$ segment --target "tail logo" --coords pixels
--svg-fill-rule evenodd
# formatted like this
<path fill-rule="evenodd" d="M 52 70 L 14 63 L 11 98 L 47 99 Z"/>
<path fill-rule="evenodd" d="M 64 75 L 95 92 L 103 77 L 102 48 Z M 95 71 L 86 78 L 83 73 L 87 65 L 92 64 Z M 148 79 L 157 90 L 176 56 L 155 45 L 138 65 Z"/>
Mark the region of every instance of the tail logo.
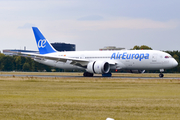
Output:
<path fill-rule="evenodd" d="M 43 48 L 47 45 L 45 45 L 47 41 L 46 39 L 42 39 L 44 40 L 39 40 L 38 43 L 38 48 Z"/>

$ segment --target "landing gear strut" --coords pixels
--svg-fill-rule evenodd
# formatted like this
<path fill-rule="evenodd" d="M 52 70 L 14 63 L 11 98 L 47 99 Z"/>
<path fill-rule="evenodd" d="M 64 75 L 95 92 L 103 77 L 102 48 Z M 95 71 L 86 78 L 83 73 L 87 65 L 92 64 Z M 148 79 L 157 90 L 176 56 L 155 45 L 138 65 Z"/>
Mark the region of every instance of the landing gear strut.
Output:
<path fill-rule="evenodd" d="M 164 72 L 164 69 L 160 69 L 160 72 L 159 77 L 162 78 L 164 77 L 164 74 L 161 72 Z"/>
<path fill-rule="evenodd" d="M 85 72 L 83 74 L 84 77 L 93 77 L 93 73 Z"/>

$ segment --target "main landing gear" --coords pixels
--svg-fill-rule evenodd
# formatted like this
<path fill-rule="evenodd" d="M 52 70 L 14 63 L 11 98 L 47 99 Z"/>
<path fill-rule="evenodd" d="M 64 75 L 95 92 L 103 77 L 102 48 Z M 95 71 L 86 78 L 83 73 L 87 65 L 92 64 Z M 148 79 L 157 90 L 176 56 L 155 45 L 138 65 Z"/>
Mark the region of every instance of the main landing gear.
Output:
<path fill-rule="evenodd" d="M 93 73 L 85 72 L 83 74 L 84 77 L 93 77 L 94 74 Z M 102 74 L 102 77 L 111 77 L 113 75 L 110 73 L 105 73 L 107 74 Z"/>
<path fill-rule="evenodd" d="M 84 77 L 93 77 L 93 73 L 85 72 L 83 74 Z"/>
<path fill-rule="evenodd" d="M 164 69 L 160 69 L 160 72 L 159 77 L 162 78 L 164 77 L 164 74 L 161 72 L 164 72 Z"/>
<path fill-rule="evenodd" d="M 112 75 L 112 73 L 106 73 L 101 75 L 103 76 L 101 77 L 111 77 Z"/>

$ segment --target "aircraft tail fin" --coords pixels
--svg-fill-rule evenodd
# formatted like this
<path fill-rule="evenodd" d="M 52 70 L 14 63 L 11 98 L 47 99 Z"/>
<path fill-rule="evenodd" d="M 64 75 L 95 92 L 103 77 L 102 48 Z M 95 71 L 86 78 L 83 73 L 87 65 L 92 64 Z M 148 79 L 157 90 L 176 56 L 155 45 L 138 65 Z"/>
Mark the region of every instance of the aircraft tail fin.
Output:
<path fill-rule="evenodd" d="M 42 34 L 37 27 L 32 27 L 34 34 L 34 35 L 36 39 L 37 46 L 39 50 L 40 55 L 41 54 L 46 54 L 56 52 L 56 51 L 49 42 Z"/>

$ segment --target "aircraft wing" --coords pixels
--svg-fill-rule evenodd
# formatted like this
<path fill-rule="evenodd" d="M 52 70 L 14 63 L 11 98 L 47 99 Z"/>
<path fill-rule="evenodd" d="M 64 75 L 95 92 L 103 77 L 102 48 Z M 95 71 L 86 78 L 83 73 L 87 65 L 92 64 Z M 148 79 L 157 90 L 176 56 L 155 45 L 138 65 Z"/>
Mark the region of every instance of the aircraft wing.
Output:
<path fill-rule="evenodd" d="M 22 52 L 17 55 L 21 55 L 21 56 L 25 54 L 25 55 L 29 55 L 26 57 L 31 56 L 36 56 L 33 58 L 38 59 L 46 59 L 53 60 L 58 62 L 58 61 L 66 63 L 68 61 L 70 64 L 85 68 L 86 68 L 89 62 L 93 62 L 92 61 L 85 59 L 79 59 L 71 58 L 63 56 L 57 56 L 49 54 L 43 54 L 45 55 L 33 53 Z M 111 65 L 116 65 L 116 63 L 114 62 L 107 62 Z"/>

